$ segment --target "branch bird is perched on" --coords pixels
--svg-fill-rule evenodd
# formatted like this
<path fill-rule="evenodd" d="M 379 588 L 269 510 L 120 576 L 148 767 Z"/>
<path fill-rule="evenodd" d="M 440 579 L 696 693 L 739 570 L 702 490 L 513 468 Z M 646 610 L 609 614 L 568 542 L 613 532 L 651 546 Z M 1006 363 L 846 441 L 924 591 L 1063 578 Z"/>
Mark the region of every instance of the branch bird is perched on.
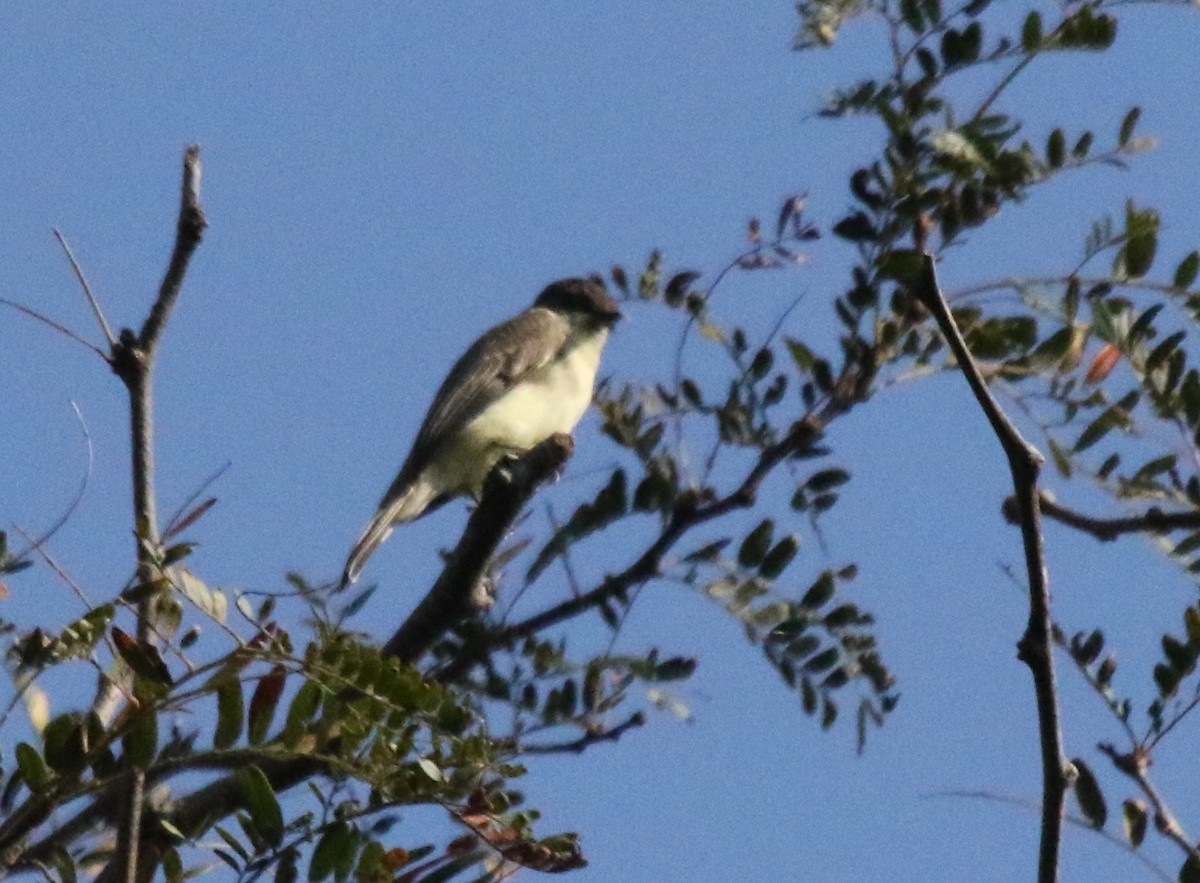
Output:
<path fill-rule="evenodd" d="M 609 332 L 621 315 L 617 304 L 597 280 L 570 278 L 553 282 L 542 291 L 529 309 L 485 332 L 456 363 L 438 391 L 401 470 L 347 559 L 341 582 L 343 588 L 356 580 L 366 560 L 389 535 L 396 524 L 413 520 L 454 497 L 466 495 L 479 499 L 487 473 L 505 456 L 522 453 L 555 433 L 571 433 L 590 403 L 601 353 Z"/>

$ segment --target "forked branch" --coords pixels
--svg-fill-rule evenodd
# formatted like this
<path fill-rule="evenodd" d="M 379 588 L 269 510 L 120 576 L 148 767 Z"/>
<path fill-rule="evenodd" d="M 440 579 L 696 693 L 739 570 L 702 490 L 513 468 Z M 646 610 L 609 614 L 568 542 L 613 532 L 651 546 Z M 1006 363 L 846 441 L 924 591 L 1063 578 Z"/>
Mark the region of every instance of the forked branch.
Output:
<path fill-rule="evenodd" d="M 1022 533 L 1029 589 L 1029 616 L 1025 632 L 1018 644 L 1018 656 L 1030 669 L 1035 684 L 1043 773 L 1042 821 L 1038 868 L 1038 883 L 1052 883 L 1056 880 L 1067 783 L 1061 737 L 1053 661 L 1049 595 L 1042 543 L 1038 480 L 1043 457 L 1021 435 L 993 397 L 958 328 L 938 284 L 933 256 L 924 254 L 915 294 L 933 315 L 975 397 L 1006 453 L 1015 493 L 1017 521 Z"/>

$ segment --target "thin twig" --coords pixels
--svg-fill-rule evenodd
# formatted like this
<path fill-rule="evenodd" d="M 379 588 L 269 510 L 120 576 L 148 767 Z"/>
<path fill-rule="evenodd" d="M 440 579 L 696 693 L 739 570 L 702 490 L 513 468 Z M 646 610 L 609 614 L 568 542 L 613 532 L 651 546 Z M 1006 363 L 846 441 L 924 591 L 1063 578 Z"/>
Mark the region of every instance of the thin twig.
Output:
<path fill-rule="evenodd" d="M 155 489 L 153 396 L 153 357 L 163 330 L 181 290 L 190 259 L 202 237 L 205 221 L 199 198 L 201 167 L 198 144 L 187 145 L 184 153 L 180 201 L 175 240 L 169 264 L 158 293 L 138 335 L 126 328 L 113 348 L 112 367 L 128 391 L 130 407 L 130 431 L 134 521 L 139 583 L 153 578 L 155 548 L 160 540 Z M 118 831 L 116 855 L 100 879 L 118 879 L 128 883 L 148 883 L 157 869 L 159 851 L 155 848 L 139 859 L 146 777 L 143 770 L 134 770 L 124 797 L 124 819 Z M 153 640 L 151 603 L 147 600 L 139 604 L 137 638 L 143 641 Z"/>
<path fill-rule="evenodd" d="M 589 731 L 577 739 L 559 743 L 526 744 L 520 747 L 520 754 L 558 754 L 567 753 L 580 754 L 593 745 L 604 742 L 616 742 L 626 731 L 645 725 L 645 715 L 640 711 L 632 714 L 628 719 L 617 725 L 608 729 L 596 731 Z"/>
<path fill-rule="evenodd" d="M 88 486 L 94 465 L 94 450 L 88 426 L 76 402 L 72 399 L 70 403 L 83 431 L 87 454 L 87 461 L 85 471 L 75 495 L 64 512 L 54 524 L 35 540 L 30 540 L 29 547 L 14 556 L 22 559 L 30 549 L 47 543 L 68 521 L 81 502 Z"/>
<path fill-rule="evenodd" d="M 1195 842 L 1185 831 L 1146 774 L 1150 761 L 1148 752 L 1138 747 L 1128 754 L 1119 751 L 1110 743 L 1101 743 L 1096 747 L 1110 759 L 1116 768 L 1135 782 L 1145 796 L 1151 807 L 1154 824 L 1159 833 L 1171 840 L 1188 856 L 1200 859 L 1200 851 Z"/>
<path fill-rule="evenodd" d="M 105 317 L 97 299 L 94 295 L 80 265 L 76 259 L 70 246 L 59 230 L 55 228 L 53 233 L 64 251 L 75 275 L 110 347 L 116 344 L 116 340 Z"/>
<path fill-rule="evenodd" d="M 110 358 L 105 352 L 91 343 L 75 332 L 58 322 L 34 310 L 19 303 L 0 297 L 0 303 L 16 310 L 32 318 L 45 324 L 87 348 L 93 352 L 106 362 L 111 363 Z"/>
<path fill-rule="evenodd" d="M 222 476 L 232 466 L 232 461 L 226 461 L 223 465 L 202 481 L 195 491 L 189 495 L 169 517 L 163 528 L 164 536 L 170 536 L 178 532 L 180 526 L 178 522 L 189 509 L 195 500 Z"/>
<path fill-rule="evenodd" d="M 1043 458 L 1039 452 L 1023 438 L 992 395 L 957 326 L 939 286 L 933 257 L 925 254 L 915 293 L 936 321 L 974 395 L 1006 453 L 1017 501 L 1017 513 L 1022 535 L 1029 588 L 1029 616 L 1025 632 L 1018 644 L 1018 656 L 1029 668 L 1034 679 L 1043 770 L 1043 804 L 1038 869 L 1038 883 L 1053 883 L 1057 879 L 1063 815 L 1067 787 L 1053 663 L 1050 604 L 1041 534 L 1038 479 Z"/>
<path fill-rule="evenodd" d="M 1173 883 L 1177 879 L 1148 858 L 1144 850 L 1138 850 L 1124 839 L 1096 826 L 1090 821 L 1068 813 L 1063 819 L 1070 824 L 1083 830 L 1099 835 L 1102 839 L 1141 862 L 1148 872 L 1166 883 Z M 1041 807 L 1037 801 L 1018 795 L 1013 795 L 983 790 L 947 790 L 920 795 L 926 798 L 958 798 L 975 799 L 1012 806 L 1033 813 L 1040 813 Z"/>

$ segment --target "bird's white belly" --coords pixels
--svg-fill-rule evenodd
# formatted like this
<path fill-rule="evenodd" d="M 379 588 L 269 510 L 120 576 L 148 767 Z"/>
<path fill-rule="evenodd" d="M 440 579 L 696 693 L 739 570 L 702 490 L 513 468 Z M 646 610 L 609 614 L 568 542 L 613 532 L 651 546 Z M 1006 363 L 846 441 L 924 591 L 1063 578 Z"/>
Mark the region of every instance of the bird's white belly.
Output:
<path fill-rule="evenodd" d="M 601 352 L 607 333 L 602 331 L 574 348 L 562 359 L 554 361 L 531 373 L 488 407 L 466 426 L 445 452 L 431 467 L 439 473 L 445 487 L 454 487 L 478 497 L 484 480 L 494 465 L 507 453 L 518 453 L 534 446 L 555 433 L 571 433 L 591 402 Z"/>

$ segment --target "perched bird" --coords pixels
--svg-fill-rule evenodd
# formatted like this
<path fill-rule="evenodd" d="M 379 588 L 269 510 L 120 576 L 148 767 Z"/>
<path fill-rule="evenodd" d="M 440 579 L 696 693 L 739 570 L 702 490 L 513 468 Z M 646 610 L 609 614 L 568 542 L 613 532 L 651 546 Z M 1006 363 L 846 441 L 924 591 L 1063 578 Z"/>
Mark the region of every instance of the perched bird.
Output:
<path fill-rule="evenodd" d="M 382 499 L 378 510 L 347 557 L 341 587 L 355 582 L 366 560 L 389 535 L 396 524 L 413 520 L 456 496 L 469 495 L 479 500 L 486 475 L 504 456 L 522 453 L 556 433 L 571 433 L 590 403 L 601 353 L 609 332 L 621 315 L 617 304 L 598 281 L 570 277 L 547 285 L 530 308 L 484 333 L 455 364 L 436 395 L 400 472 Z"/>

